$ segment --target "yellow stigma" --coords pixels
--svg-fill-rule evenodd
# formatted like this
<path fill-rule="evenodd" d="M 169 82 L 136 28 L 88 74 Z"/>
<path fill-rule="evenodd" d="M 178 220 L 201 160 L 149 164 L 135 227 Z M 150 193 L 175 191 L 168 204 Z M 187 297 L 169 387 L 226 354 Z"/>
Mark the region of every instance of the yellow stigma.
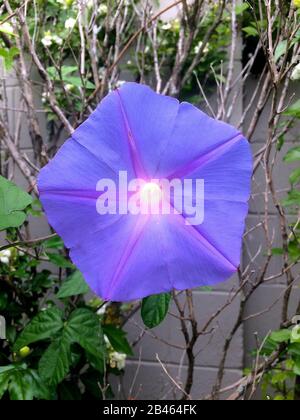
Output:
<path fill-rule="evenodd" d="M 153 182 L 149 182 L 144 185 L 141 190 L 140 195 L 141 201 L 145 203 L 153 204 L 157 204 L 161 201 L 162 197 L 162 191 L 158 184 L 157 184 Z"/>

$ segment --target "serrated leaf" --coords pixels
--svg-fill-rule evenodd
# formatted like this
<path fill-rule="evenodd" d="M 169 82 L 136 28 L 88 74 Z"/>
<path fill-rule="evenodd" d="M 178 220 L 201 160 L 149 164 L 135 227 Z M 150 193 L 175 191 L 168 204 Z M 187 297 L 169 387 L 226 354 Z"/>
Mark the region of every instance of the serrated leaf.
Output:
<path fill-rule="evenodd" d="M 67 322 L 64 323 L 64 327 L 61 335 L 54 340 L 40 359 L 39 368 L 39 372 L 42 378 L 50 384 L 54 386 L 60 383 L 67 375 L 72 364 L 72 358 L 71 345 L 75 343 L 79 344 L 93 359 L 94 363 L 99 369 L 104 370 L 105 357 L 104 342 L 100 322 L 96 314 L 90 310 L 85 308 L 79 308 L 72 312 Z"/>
<path fill-rule="evenodd" d="M 42 381 L 38 374 L 35 370 L 26 368 L 26 365 L 15 365 L 10 365 L 6 367 L 0 369 L 0 399 L 7 390 L 11 400 L 32 400 L 35 398 L 49 399 L 49 390 Z"/>
<path fill-rule="evenodd" d="M 161 294 L 153 295 L 143 299 L 142 304 L 141 310 L 141 314 L 144 324 L 149 328 L 153 328 L 157 326 L 164 320 L 166 316 L 168 311 L 171 298 L 170 293 L 163 293 Z"/>
<path fill-rule="evenodd" d="M 77 271 L 69 277 L 62 285 L 56 296 L 60 299 L 67 298 L 67 297 L 79 295 L 88 293 L 90 289 L 89 288 L 82 275 L 79 271 Z"/>
<path fill-rule="evenodd" d="M 126 337 L 126 333 L 122 330 L 119 328 L 112 325 L 104 325 L 103 327 L 103 331 L 115 351 L 129 355 L 133 355 L 132 349 Z"/>
<path fill-rule="evenodd" d="M 26 219 L 26 215 L 24 211 L 32 202 L 31 196 L 22 190 L 13 183 L 4 178 L 0 175 L 0 231 L 12 227 L 18 227 L 22 225 Z"/>
<path fill-rule="evenodd" d="M 69 319 L 66 324 L 66 332 L 71 343 L 72 342 L 76 342 L 83 348 L 90 353 L 96 356 L 102 356 L 104 351 L 104 341 L 100 321 L 97 315 L 92 311 L 86 308 L 80 308 L 73 311 Z"/>
<path fill-rule="evenodd" d="M 53 335 L 60 331 L 63 328 L 62 311 L 56 307 L 54 307 L 41 312 L 35 317 L 32 320 L 24 329 L 16 341 L 14 347 L 14 351 L 18 351 L 23 347 L 36 342 L 53 337 Z"/>
<path fill-rule="evenodd" d="M 63 334 L 63 335 L 52 342 L 41 358 L 39 364 L 39 373 L 42 379 L 50 385 L 55 386 L 61 382 L 65 377 L 68 374 L 72 361 L 70 343 L 67 335 Z"/>

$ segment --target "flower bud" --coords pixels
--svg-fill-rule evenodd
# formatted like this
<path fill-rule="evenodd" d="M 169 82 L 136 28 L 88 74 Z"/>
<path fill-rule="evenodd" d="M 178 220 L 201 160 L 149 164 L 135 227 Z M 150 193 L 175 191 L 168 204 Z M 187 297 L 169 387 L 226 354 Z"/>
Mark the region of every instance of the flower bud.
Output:
<path fill-rule="evenodd" d="M 31 350 L 28 346 L 25 346 L 19 350 L 19 355 L 21 358 L 25 358 L 30 354 Z"/>

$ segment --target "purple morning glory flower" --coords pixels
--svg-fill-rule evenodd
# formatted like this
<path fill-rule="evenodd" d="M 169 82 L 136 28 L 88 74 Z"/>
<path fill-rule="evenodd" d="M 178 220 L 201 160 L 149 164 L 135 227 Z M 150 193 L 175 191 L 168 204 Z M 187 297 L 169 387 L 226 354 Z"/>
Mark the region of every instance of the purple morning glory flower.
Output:
<path fill-rule="evenodd" d="M 93 291 L 105 300 L 127 301 L 158 293 L 216 284 L 229 279 L 239 266 L 242 238 L 248 206 L 252 168 L 252 159 L 248 142 L 234 127 L 211 118 L 188 103 L 180 103 L 174 98 L 159 95 L 146 86 L 127 82 L 119 89 L 109 94 L 86 121 L 76 129 L 71 139 L 65 143 L 51 162 L 41 170 L 38 182 L 40 197 L 50 225 L 56 230 L 70 250 L 70 257 L 82 273 Z M 188 222 L 190 214 L 186 208 L 178 209 L 177 192 L 165 197 L 159 180 L 191 181 L 192 186 L 181 200 L 190 199 L 190 207 L 197 203 L 197 181 L 202 180 L 204 199 L 199 201 L 204 214 L 200 224 Z M 157 200 L 161 209 L 163 203 L 169 201 L 171 212 L 165 213 L 146 212 L 140 215 L 123 209 L 130 199 L 137 196 L 140 204 L 146 197 Z M 115 199 L 110 204 L 110 211 L 99 213 L 99 204 L 106 209 L 108 188 L 99 187 L 99 180 L 110 180 Z M 129 183 L 139 178 L 145 183 L 135 192 L 131 190 L 126 194 L 119 174 L 126 174 Z"/>

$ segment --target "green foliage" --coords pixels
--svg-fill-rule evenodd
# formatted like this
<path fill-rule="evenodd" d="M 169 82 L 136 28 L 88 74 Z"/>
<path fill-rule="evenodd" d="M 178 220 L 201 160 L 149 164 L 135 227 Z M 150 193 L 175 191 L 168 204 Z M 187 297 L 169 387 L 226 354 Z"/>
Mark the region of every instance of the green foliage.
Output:
<path fill-rule="evenodd" d="M 265 399 L 282 400 L 290 400 L 299 399 L 300 391 L 300 326 L 295 325 L 293 329 L 282 329 L 278 331 L 274 331 L 267 339 L 262 351 L 262 356 L 269 356 L 275 352 L 279 352 L 278 362 L 268 371 L 264 374 L 262 386 L 263 395 Z M 300 171 L 298 167 L 291 172 L 290 178 L 291 188 L 287 196 L 282 203 L 283 206 L 298 213 L 300 208 L 300 192 L 299 188 L 300 182 Z M 288 256 L 291 263 L 298 263 L 300 260 L 300 229 L 299 220 L 289 225 L 290 233 L 288 243 Z M 300 150 L 299 146 L 295 146 L 288 151 L 283 159 L 286 164 L 294 164 L 300 161 Z M 294 119 L 300 119 L 300 101 L 297 101 L 284 112 L 285 116 Z M 282 256 L 286 252 L 281 248 L 276 248 L 271 251 L 274 256 Z M 284 53 L 284 46 L 282 45 L 281 53 Z M 283 137 L 282 144 L 286 141 Z"/>
<path fill-rule="evenodd" d="M 56 296 L 60 299 L 67 298 L 71 296 L 77 296 L 75 295 L 85 294 L 89 292 L 89 288 L 82 275 L 79 271 L 75 271 L 70 277 L 65 280 L 61 287 Z"/>
<path fill-rule="evenodd" d="M 0 57 L 4 58 L 3 59 L 6 70 L 9 71 L 11 70 L 13 66 L 13 62 L 15 58 L 19 53 L 19 51 L 16 47 L 13 47 L 9 48 L 0 48 Z"/>
<path fill-rule="evenodd" d="M 157 295 L 153 295 L 143 299 L 142 303 L 141 314 L 144 324 L 149 328 L 153 328 L 159 325 L 163 321 L 166 316 L 168 312 L 171 297 L 170 293 L 165 293 Z"/>
<path fill-rule="evenodd" d="M 300 100 L 298 100 L 284 112 L 285 115 L 296 118 L 300 119 Z"/>
<path fill-rule="evenodd" d="M 63 322 L 62 318 L 63 314 L 61 310 L 56 307 L 51 308 L 46 310 L 39 313 L 24 329 L 16 341 L 14 345 L 14 351 L 19 351 L 23 347 L 36 342 L 42 340 L 50 338 L 63 328 Z"/>
<path fill-rule="evenodd" d="M 272 333 L 267 339 L 261 353 L 261 356 L 269 356 L 275 351 L 280 352 L 279 360 L 270 370 L 266 372 L 263 379 L 262 388 L 264 399 L 281 400 L 295 400 L 295 392 L 299 393 L 298 387 L 300 375 L 300 326 L 295 325 L 292 329 L 283 329 Z"/>
<path fill-rule="evenodd" d="M 126 333 L 119 328 L 116 327 L 112 325 L 103 325 L 103 330 L 110 343 L 114 349 L 115 351 L 129 355 L 133 354 L 132 350 L 128 342 L 126 337 Z"/>
<path fill-rule="evenodd" d="M 24 211 L 32 202 L 32 197 L 23 191 L 14 184 L 1 176 L 0 177 L 0 231 L 12 227 L 17 227 L 21 226 L 24 222 L 26 218 L 26 214 Z"/>
<path fill-rule="evenodd" d="M 285 40 L 279 43 L 275 51 L 275 55 L 274 57 L 276 63 L 284 54 L 286 54 L 288 47 L 288 42 Z"/>
<path fill-rule="evenodd" d="M 50 399 L 50 394 L 48 389 L 43 382 L 36 371 L 28 368 L 26 364 L 20 364 L 16 363 L 16 364 L 9 365 L 0 369 L 0 400 L 7 391 L 11 400 L 22 400 L 45 399 Z"/>
<path fill-rule="evenodd" d="M 111 373 L 120 374 L 124 366 L 126 355 L 132 354 L 132 350 L 120 325 L 120 316 L 115 315 L 108 304 L 109 317 L 105 315 L 106 310 L 98 315 L 98 309 L 104 304 L 97 298 L 86 304 L 85 294 L 91 293 L 80 272 L 75 270 L 59 237 L 54 237 L 43 242 L 21 249 L 12 247 L 7 249 L 0 256 L 4 262 L 0 264 L 0 310 L 7 322 L 7 341 L 0 341 L 0 399 L 21 400 L 44 399 L 100 399 L 104 397 L 98 384 L 108 383 L 105 375 Z M 31 205 L 30 209 L 38 205 L 29 195 L 4 178 L 0 178 L 1 227 L 6 230 L 7 239 L 11 242 L 18 242 L 22 229 L 22 225 L 26 220 L 25 210 Z M 51 270 L 42 269 L 45 259 L 53 266 Z M 110 388 L 105 386 L 107 395 L 112 396 Z M 40 216 L 40 212 L 36 211 L 35 216 Z M 104 333 L 108 336 L 105 340 Z"/>
<path fill-rule="evenodd" d="M 291 149 L 286 155 L 284 159 L 285 162 L 288 163 L 292 163 L 300 160 L 300 147 L 296 147 L 292 149 Z"/>

